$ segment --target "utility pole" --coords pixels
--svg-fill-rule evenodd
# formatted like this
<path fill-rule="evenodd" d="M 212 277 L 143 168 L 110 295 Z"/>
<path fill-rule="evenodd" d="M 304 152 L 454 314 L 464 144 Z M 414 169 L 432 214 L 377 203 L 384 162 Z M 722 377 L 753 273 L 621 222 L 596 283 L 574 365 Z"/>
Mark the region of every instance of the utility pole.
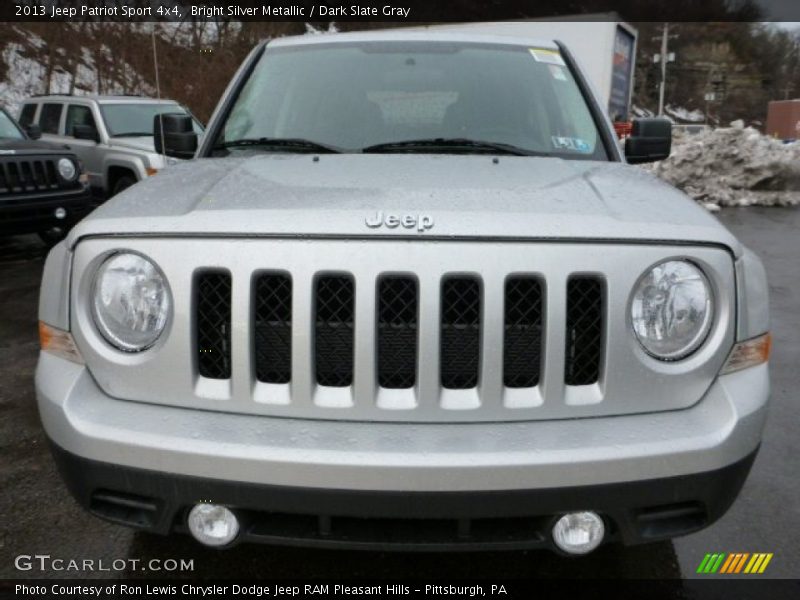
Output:
<path fill-rule="evenodd" d="M 677 37 L 677 35 L 670 36 L 670 27 L 668 22 L 663 23 L 660 39 L 661 42 L 660 53 L 653 56 L 653 61 L 660 64 L 661 76 L 659 86 L 658 116 L 664 116 L 665 95 L 667 63 L 675 61 L 675 54 L 668 51 L 669 37 Z M 655 35 L 652 39 L 655 41 L 660 38 Z"/>
<path fill-rule="evenodd" d="M 663 116 L 664 112 L 664 102 L 665 90 L 666 72 L 668 53 L 669 23 L 665 22 L 662 28 L 661 47 L 661 51 L 660 55 L 661 59 L 661 77 L 659 89 L 659 93 L 658 116 Z"/>

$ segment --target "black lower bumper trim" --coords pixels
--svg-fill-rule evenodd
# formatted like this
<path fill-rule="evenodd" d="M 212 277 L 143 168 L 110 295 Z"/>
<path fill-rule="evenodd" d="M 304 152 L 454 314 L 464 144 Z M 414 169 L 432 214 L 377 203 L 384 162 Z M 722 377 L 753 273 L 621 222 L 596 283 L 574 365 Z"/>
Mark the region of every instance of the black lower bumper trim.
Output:
<path fill-rule="evenodd" d="M 243 522 L 241 540 L 308 546 L 424 550 L 485 549 L 551 547 L 549 533 L 555 520 L 564 512 L 590 509 L 604 516 L 608 532 L 606 540 L 631 544 L 654 541 L 691 533 L 710 525 L 724 514 L 736 498 L 748 474 L 757 452 L 719 470 L 676 477 L 599 485 L 529 490 L 459 492 L 401 492 L 344 490 L 288 487 L 192 477 L 115 465 L 81 458 L 51 444 L 56 463 L 73 496 L 81 505 L 100 518 L 162 534 L 185 530 L 185 514 L 197 502 L 221 503 L 235 509 Z"/>
<path fill-rule="evenodd" d="M 0 235 L 12 235 L 45 231 L 55 227 L 63 228 L 67 230 L 97 207 L 98 203 L 88 186 L 75 192 L 54 193 L 43 196 L 32 194 L 28 197 L 0 198 Z M 65 216 L 60 219 L 55 216 L 55 211 L 60 208 L 65 210 Z"/>

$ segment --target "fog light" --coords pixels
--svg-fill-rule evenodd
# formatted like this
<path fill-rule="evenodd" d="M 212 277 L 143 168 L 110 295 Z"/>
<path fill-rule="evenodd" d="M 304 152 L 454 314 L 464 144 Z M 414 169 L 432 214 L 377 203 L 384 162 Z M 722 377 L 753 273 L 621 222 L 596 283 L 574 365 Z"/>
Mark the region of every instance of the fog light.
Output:
<path fill-rule="evenodd" d="M 239 531 L 239 522 L 235 514 L 224 506 L 214 504 L 202 503 L 194 506 L 191 510 L 187 519 L 190 532 L 195 539 L 208 546 L 225 546 L 235 539 Z"/>
<path fill-rule="evenodd" d="M 599 515 L 593 512 L 578 512 L 567 514 L 560 518 L 553 528 L 552 537 L 558 548 L 569 554 L 586 554 L 597 548 L 604 538 L 605 530 L 603 521 Z"/>
<path fill-rule="evenodd" d="M 55 218 L 60 220 L 65 218 L 67 214 L 65 209 L 61 207 L 55 209 L 54 214 Z"/>

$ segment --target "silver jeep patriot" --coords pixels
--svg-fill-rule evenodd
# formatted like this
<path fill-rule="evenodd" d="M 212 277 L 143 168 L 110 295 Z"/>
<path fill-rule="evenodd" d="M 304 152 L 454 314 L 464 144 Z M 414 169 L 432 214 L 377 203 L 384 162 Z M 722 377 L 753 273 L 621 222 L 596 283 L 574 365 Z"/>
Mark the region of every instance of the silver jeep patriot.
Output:
<path fill-rule="evenodd" d="M 175 153 L 169 158 L 158 152 L 158 136 L 154 134 L 154 118 L 161 113 L 189 114 L 185 108 L 173 101 L 131 96 L 102 96 L 42 95 L 27 99 L 21 108 L 20 123 L 25 127 L 38 126 L 45 141 L 66 145 L 85 165 L 91 186 L 96 195 L 103 197 L 116 194 L 139 181 L 155 174 L 186 156 Z M 194 119 L 193 130 L 201 136 L 204 128 Z"/>
<path fill-rule="evenodd" d="M 706 527 L 724 514 L 741 488 L 759 447 L 769 397 L 767 283 L 761 262 L 710 215 L 682 193 L 628 163 L 662 159 L 670 152 L 670 123 L 655 119 L 636 121 L 622 151 L 592 89 L 566 47 L 554 41 L 460 33 L 396 31 L 282 38 L 258 45 L 232 80 L 192 161 L 183 162 L 123 192 L 77 225 L 46 259 L 40 303 L 41 352 L 36 378 L 39 409 L 59 469 L 78 502 L 100 518 L 158 533 L 187 532 L 204 544 L 223 547 L 242 541 L 362 548 L 469 549 L 546 547 L 567 554 L 585 554 L 604 542 L 639 543 L 682 535 Z M 163 145 L 169 155 L 196 142 L 190 116 L 165 115 Z"/>

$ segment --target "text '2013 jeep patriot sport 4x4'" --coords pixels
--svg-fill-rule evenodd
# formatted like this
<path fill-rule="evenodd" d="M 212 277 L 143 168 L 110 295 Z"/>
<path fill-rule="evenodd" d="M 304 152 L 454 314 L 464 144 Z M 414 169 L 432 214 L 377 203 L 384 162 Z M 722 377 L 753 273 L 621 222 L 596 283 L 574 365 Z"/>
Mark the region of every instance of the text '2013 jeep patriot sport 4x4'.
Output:
<path fill-rule="evenodd" d="M 744 482 L 760 442 L 769 397 L 766 276 L 760 261 L 701 207 L 667 184 L 625 163 L 661 159 L 670 152 L 670 124 L 655 119 L 636 122 L 623 155 L 593 93 L 566 48 L 556 42 L 460 33 L 371 32 L 276 39 L 256 48 L 227 88 L 195 158 L 108 201 L 48 255 L 39 310 L 43 348 L 35 379 L 41 416 L 63 476 L 79 502 L 99 517 L 156 532 L 187 531 L 206 545 L 225 546 L 241 541 L 407 549 L 547 547 L 570 554 L 587 553 L 604 541 L 634 543 L 673 537 L 706 527 L 726 511 Z M 182 147 L 193 134 L 188 116 L 164 118 L 165 147 Z"/>

